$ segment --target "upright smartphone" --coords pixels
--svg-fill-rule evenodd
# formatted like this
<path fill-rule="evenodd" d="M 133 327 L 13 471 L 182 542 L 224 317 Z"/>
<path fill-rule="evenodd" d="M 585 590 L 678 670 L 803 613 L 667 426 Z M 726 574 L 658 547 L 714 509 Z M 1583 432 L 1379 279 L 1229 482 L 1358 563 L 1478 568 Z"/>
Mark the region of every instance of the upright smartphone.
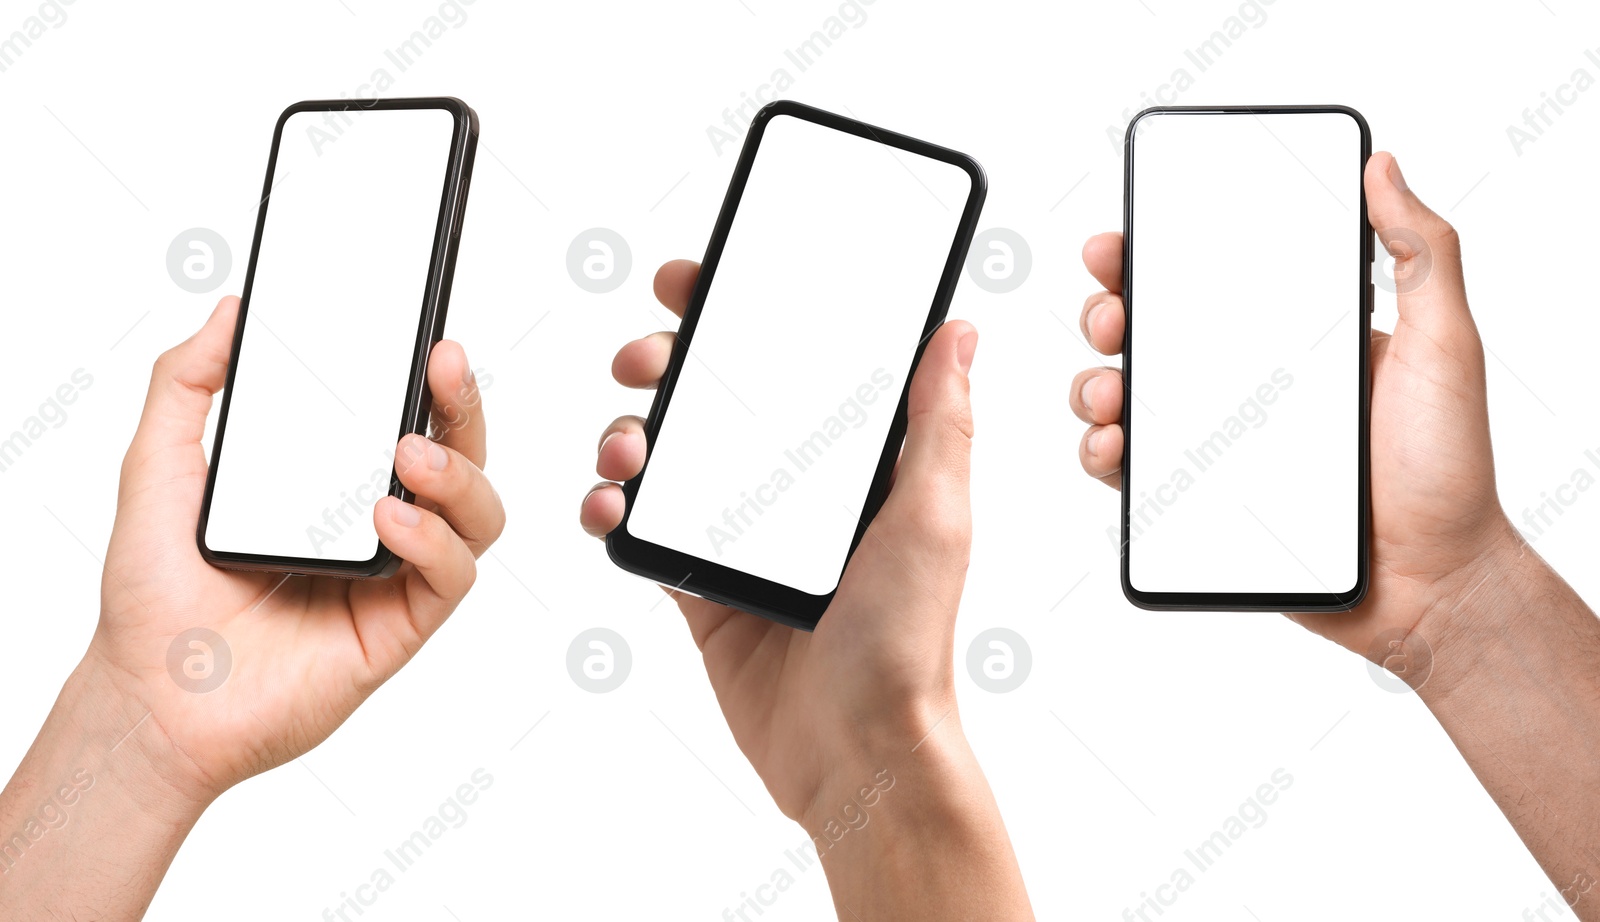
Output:
<path fill-rule="evenodd" d="M 1126 307 L 1121 573 L 1125 595 L 1135 605 L 1150 609 L 1332 611 L 1351 608 L 1364 598 L 1369 580 L 1368 359 L 1374 245 L 1361 182 L 1371 146 L 1368 125 L 1356 111 L 1338 106 L 1153 108 L 1138 114 L 1128 128 L 1125 165 L 1124 296 Z"/>
<path fill-rule="evenodd" d="M 431 401 L 425 374 L 430 349 L 442 336 L 478 134 L 478 117 L 465 103 L 451 98 L 306 101 L 290 106 L 276 123 L 196 538 L 204 559 L 220 567 L 361 578 L 387 576 L 401 561 L 377 539 L 372 508 L 385 494 L 412 499 L 394 476 L 394 450 L 401 435 L 426 432 Z"/>
<path fill-rule="evenodd" d="M 797 103 L 780 101 L 760 109 L 750 128 L 645 429 L 650 450 L 642 473 L 624 485 L 626 516 L 606 540 L 610 556 L 621 568 L 672 587 L 809 631 L 828 607 L 849 558 L 884 499 L 905 432 L 907 387 L 927 339 L 943 321 L 986 193 L 985 179 L 978 162 L 962 154 Z"/>

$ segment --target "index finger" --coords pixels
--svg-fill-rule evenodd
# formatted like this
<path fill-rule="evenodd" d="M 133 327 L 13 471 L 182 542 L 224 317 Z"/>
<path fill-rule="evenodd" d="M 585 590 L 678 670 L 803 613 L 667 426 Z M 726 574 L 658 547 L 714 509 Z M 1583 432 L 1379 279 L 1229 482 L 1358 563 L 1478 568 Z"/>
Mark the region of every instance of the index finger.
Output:
<path fill-rule="evenodd" d="M 654 278 L 653 288 L 658 301 L 681 319 L 685 312 L 700 270 L 700 264 L 692 260 L 680 259 L 669 261 L 661 266 Z"/>
<path fill-rule="evenodd" d="M 1085 266 L 1094 278 L 1108 291 L 1114 294 L 1121 294 L 1123 290 L 1123 234 L 1119 232 L 1107 232 L 1090 237 L 1083 247 L 1082 255 Z"/>

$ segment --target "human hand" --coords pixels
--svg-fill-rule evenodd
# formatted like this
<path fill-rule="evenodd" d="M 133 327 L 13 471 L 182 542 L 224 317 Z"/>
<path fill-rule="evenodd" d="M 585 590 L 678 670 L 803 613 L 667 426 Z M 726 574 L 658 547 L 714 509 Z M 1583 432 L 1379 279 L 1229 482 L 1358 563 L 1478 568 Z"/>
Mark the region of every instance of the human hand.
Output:
<path fill-rule="evenodd" d="M 827 825 L 877 781 L 901 786 L 868 812 L 881 824 L 894 824 L 900 855 L 857 849 L 846 867 L 874 869 L 877 889 L 839 877 L 837 864 L 825 862 L 838 904 L 871 917 L 901 915 L 939 896 L 939 859 L 927 850 L 938 845 L 976 842 L 964 856 L 950 855 L 970 889 L 939 906 L 939 912 L 962 912 L 967 905 L 991 919 L 1028 911 L 1026 897 L 991 795 L 960 730 L 953 680 L 954 625 L 968 565 L 971 528 L 968 485 L 972 422 L 967 378 L 978 336 L 968 323 L 952 320 L 932 335 L 909 389 L 907 434 L 891 492 L 847 565 L 834 599 L 813 633 L 799 631 L 721 604 L 670 591 L 685 617 L 733 736 L 781 809 L 826 846 Z M 641 472 L 648 452 L 641 418 L 627 415 L 610 424 L 601 437 L 596 471 L 609 481 L 626 481 Z M 631 388 L 655 388 L 667 366 L 676 334 L 663 332 L 624 345 L 612 363 L 615 380 Z M 580 521 L 591 536 L 603 537 L 622 521 L 625 501 L 619 485 L 606 481 L 583 498 Z M 675 260 L 658 270 L 654 290 L 661 303 L 682 317 L 700 266 Z M 887 852 L 883 833 L 871 840 Z"/>
<path fill-rule="evenodd" d="M 1436 649 L 1457 629 L 1450 621 L 1454 600 L 1470 592 L 1477 564 L 1503 553 L 1518 540 L 1497 499 L 1489 435 L 1483 348 L 1466 301 L 1458 237 L 1452 227 L 1410 192 L 1392 155 L 1382 152 L 1371 156 L 1363 176 L 1371 224 L 1393 257 L 1399 287 L 1399 318 L 1393 333 L 1371 333 L 1372 578 L 1368 598 L 1352 612 L 1288 614 L 1292 620 L 1361 654 L 1379 655 L 1368 647 L 1388 631 L 1421 632 Z M 1117 368 L 1094 368 L 1078 373 L 1071 386 L 1070 405 L 1079 418 L 1090 425 L 1080 446 L 1080 461 L 1088 474 L 1115 488 L 1121 488 L 1123 380 Z M 1122 234 L 1109 233 L 1091 237 L 1082 251 L 1086 268 L 1106 289 L 1087 298 L 1080 323 L 1091 345 L 1105 356 L 1121 353 L 1126 317 L 1122 296 Z"/>
<path fill-rule="evenodd" d="M 475 580 L 475 560 L 499 537 L 506 519 L 502 504 L 483 472 L 486 432 L 479 392 L 462 347 L 446 340 L 434 347 L 427 369 L 437 443 L 413 434 L 402 439 L 396 451 L 396 475 L 418 497 L 415 506 L 387 496 L 372 509 L 378 537 L 406 563 L 388 580 L 354 580 L 223 570 L 205 563 L 196 546 L 195 533 L 208 467 L 201 440 L 213 394 L 224 386 L 239 301 L 225 297 L 199 332 L 157 360 L 143 416 L 122 467 L 116 520 L 105 562 L 100 623 L 79 673 L 147 715 L 155 743 L 143 745 L 163 783 L 202 803 L 240 781 L 297 757 L 324 741 L 374 690 L 401 668 L 454 610 Z M 231 653 L 231 673 L 214 689 L 198 694 L 169 674 L 168 652 L 176 637 L 197 628 L 215 632 Z M 316 445 L 295 444 L 294 430 L 284 430 L 284 450 L 315 453 Z"/>

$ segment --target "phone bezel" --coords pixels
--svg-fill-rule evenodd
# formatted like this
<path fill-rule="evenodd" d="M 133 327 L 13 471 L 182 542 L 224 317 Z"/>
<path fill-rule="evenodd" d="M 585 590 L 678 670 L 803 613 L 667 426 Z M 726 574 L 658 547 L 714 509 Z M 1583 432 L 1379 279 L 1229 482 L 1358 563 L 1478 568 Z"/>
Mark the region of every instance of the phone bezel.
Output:
<path fill-rule="evenodd" d="M 284 126 L 291 116 L 304 112 L 409 109 L 441 109 L 453 115 L 453 132 L 426 286 L 419 316 L 411 368 L 396 442 L 407 433 L 426 434 L 431 397 L 426 378 L 427 361 L 433 346 L 442 338 L 479 132 L 478 116 L 464 101 L 452 97 L 316 100 L 298 102 L 283 110 L 276 123 L 231 350 L 227 374 L 196 535 L 199 550 L 205 561 L 222 568 L 350 578 L 383 578 L 395 572 L 403 561 L 380 541 L 372 558 L 359 562 L 214 550 L 207 545 L 206 532 L 234 386 L 234 379 L 249 309 L 260 244 L 270 200 Z M 391 473 L 389 494 L 410 503 L 415 496 Z"/>
<path fill-rule="evenodd" d="M 910 376 L 919 364 L 929 337 L 945 320 L 988 188 L 985 175 L 977 161 L 964 154 L 793 101 L 776 101 L 765 106 L 753 117 L 679 330 L 669 364 L 657 390 L 644 428 L 648 446 L 653 446 L 684 362 L 765 130 L 773 118 L 787 115 L 956 166 L 968 174 L 972 185 L 963 211 L 875 472 L 846 559 L 847 565 L 888 493 L 890 477 L 904 440 Z M 606 538 L 607 553 L 618 567 L 666 586 L 735 607 L 799 629 L 813 630 L 838 589 L 818 596 L 635 537 L 627 528 L 638 486 L 649 471 L 648 456 L 642 472 L 622 485 L 626 506 L 623 520 Z"/>
<path fill-rule="evenodd" d="M 1374 295 L 1371 274 L 1375 251 L 1364 186 L 1361 190 L 1357 232 L 1360 239 L 1356 286 L 1359 308 L 1358 435 L 1359 508 L 1357 534 L 1358 571 L 1355 584 L 1348 590 L 1319 593 L 1275 593 L 1149 592 L 1135 589 L 1130 578 L 1132 445 L 1134 438 L 1131 414 L 1125 410 L 1122 466 L 1120 572 L 1124 595 L 1132 604 L 1147 610 L 1326 612 L 1351 610 L 1366 597 L 1370 581 L 1370 374 L 1369 352 Z M 1144 118 L 1162 115 L 1344 114 L 1358 126 L 1360 141 L 1359 161 L 1355 166 L 1359 180 L 1371 155 L 1371 132 L 1365 119 L 1356 109 L 1339 105 L 1263 105 L 1259 106 L 1161 106 L 1144 109 L 1129 122 L 1125 139 L 1124 188 L 1123 293 L 1126 321 L 1122 348 L 1125 409 L 1132 406 L 1133 381 L 1134 239 L 1133 210 L 1137 129 Z"/>

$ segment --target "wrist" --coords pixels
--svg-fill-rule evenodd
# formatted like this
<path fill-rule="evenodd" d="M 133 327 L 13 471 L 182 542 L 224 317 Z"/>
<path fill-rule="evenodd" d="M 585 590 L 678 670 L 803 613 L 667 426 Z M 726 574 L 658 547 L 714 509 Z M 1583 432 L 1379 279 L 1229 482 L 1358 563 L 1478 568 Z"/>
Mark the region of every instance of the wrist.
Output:
<path fill-rule="evenodd" d="M 791 817 L 815 836 L 825 822 L 838 816 L 842 805 L 861 794 L 861 786 L 872 786 L 880 771 L 904 770 L 909 756 L 916 756 L 935 764 L 950 758 L 953 753 L 969 752 L 956 708 L 954 690 L 935 694 L 875 695 L 872 711 L 852 711 L 831 721 L 836 730 L 827 734 L 817 756 L 819 772 L 815 788 Z"/>
<path fill-rule="evenodd" d="M 221 792 L 167 734 L 166 729 L 151 707 L 150 696 L 141 692 L 128 676 L 91 648 L 64 685 L 49 721 L 61 721 L 65 732 L 82 741 L 91 755 L 97 753 L 105 766 L 116 771 L 120 789 L 171 821 L 194 821 Z"/>
<path fill-rule="evenodd" d="M 1508 668 L 1521 672 L 1546 668 L 1533 660 L 1555 651 L 1537 633 L 1546 620 L 1540 616 L 1540 606 L 1572 592 L 1501 514 L 1469 563 L 1436 584 L 1434 594 L 1413 630 L 1431 648 L 1431 664 L 1417 691 L 1432 708 L 1478 689 L 1492 690 L 1499 680 L 1495 677 Z M 1572 626 L 1578 629 L 1593 628 L 1592 617 Z"/>
<path fill-rule="evenodd" d="M 998 806 L 952 706 L 940 711 L 930 710 L 922 723 L 903 723 L 874 735 L 872 745 L 858 747 L 832 765 L 810 806 L 799 818 L 824 869 L 840 918 L 911 917 L 930 920 L 978 918 L 1032 919 L 1026 892 Z"/>
<path fill-rule="evenodd" d="M 845 743 L 822 757 L 824 772 L 813 797 L 795 819 L 820 845 L 850 831 L 852 823 L 864 826 L 880 807 L 880 801 L 905 792 L 904 781 L 928 781 L 918 796 L 930 800 L 929 807 L 940 806 L 932 801 L 952 787 L 932 783 L 933 779 L 946 779 L 958 788 L 972 774 L 982 783 L 982 774 L 961 729 L 959 718 L 953 707 L 940 711 L 928 710 L 922 719 L 868 729 L 858 726 Z"/>
<path fill-rule="evenodd" d="M 0 797 L 0 832 L 6 847 L 0 850 L 0 917 L 101 918 L 136 918 L 142 915 L 174 855 L 210 800 L 173 787 L 159 762 L 162 745 L 142 704 L 122 694 L 88 659 L 68 679 L 39 734 Z"/>

